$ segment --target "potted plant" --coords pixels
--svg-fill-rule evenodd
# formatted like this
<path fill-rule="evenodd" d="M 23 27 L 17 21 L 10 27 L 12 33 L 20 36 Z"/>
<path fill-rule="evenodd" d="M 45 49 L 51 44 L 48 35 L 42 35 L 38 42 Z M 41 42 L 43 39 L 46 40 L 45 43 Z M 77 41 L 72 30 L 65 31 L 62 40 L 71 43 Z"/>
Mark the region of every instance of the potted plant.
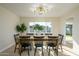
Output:
<path fill-rule="evenodd" d="M 37 23 L 34 27 L 34 31 L 35 29 L 37 35 L 37 33 L 40 34 L 43 29 L 44 31 L 44 26 L 42 26 L 38 24 Z"/>
<path fill-rule="evenodd" d="M 27 29 L 27 28 L 24 23 L 21 24 L 16 26 L 16 31 L 19 32 L 20 35 L 24 34 L 24 33 Z"/>

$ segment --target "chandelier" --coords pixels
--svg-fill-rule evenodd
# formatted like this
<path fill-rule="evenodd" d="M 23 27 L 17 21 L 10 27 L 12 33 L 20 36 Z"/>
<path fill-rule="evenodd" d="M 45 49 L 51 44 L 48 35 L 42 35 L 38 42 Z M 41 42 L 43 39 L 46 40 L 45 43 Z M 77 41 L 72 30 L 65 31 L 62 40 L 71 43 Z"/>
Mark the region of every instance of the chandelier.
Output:
<path fill-rule="evenodd" d="M 45 5 L 39 5 L 35 7 L 33 11 L 35 15 L 45 15 L 47 13 L 48 9 Z"/>

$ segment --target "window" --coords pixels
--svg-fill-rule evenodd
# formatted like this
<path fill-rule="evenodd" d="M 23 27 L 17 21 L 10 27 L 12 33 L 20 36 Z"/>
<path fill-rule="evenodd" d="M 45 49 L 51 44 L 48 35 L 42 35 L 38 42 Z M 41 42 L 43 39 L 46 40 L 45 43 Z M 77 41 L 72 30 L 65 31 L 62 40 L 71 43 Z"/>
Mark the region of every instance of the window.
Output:
<path fill-rule="evenodd" d="M 42 28 L 44 29 L 40 31 L 43 33 L 51 33 L 52 31 L 52 27 L 51 22 L 30 22 L 29 25 L 29 32 L 33 33 L 36 32 L 38 32 L 34 30 L 34 26 L 37 25 L 44 27 Z"/>

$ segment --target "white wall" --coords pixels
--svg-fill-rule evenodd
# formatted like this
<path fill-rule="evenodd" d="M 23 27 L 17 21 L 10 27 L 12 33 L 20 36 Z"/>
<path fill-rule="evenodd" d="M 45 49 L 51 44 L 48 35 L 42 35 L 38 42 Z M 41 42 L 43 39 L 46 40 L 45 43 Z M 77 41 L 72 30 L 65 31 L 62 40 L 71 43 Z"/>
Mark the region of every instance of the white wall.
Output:
<path fill-rule="evenodd" d="M 14 39 L 13 35 L 15 32 L 15 27 L 16 25 L 19 21 L 19 17 L 18 17 L 13 13 L 6 9 L 2 7 L 0 7 L 0 52 L 7 48 L 13 44 L 14 44 Z"/>
<path fill-rule="evenodd" d="M 20 20 L 20 22 L 22 22 L 26 24 L 28 27 L 29 22 L 51 22 L 52 24 L 52 31 L 53 35 L 58 35 L 59 32 L 60 34 L 60 18 L 47 17 L 21 17 Z"/>
<path fill-rule="evenodd" d="M 73 43 L 73 51 L 76 52 L 79 56 L 79 11 L 74 17 L 74 23 L 73 28 L 74 26 L 73 33 L 73 40 L 74 38 Z"/>

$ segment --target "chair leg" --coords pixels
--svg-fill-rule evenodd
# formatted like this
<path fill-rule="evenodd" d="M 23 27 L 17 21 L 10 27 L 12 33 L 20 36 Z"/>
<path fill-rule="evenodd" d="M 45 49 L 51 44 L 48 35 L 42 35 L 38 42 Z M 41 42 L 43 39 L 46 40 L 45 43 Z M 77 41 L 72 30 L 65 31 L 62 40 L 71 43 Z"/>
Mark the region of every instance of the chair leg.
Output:
<path fill-rule="evenodd" d="M 48 51 L 48 45 L 47 47 L 47 53 Z"/>
<path fill-rule="evenodd" d="M 50 56 L 50 48 L 50 46 L 48 50 L 49 50 L 48 52 L 48 56 Z"/>
<path fill-rule="evenodd" d="M 37 46 L 36 48 L 35 46 L 34 57 L 36 54 Z"/>
<path fill-rule="evenodd" d="M 61 49 L 62 53 L 63 52 L 62 45 L 60 45 Z"/>
<path fill-rule="evenodd" d="M 28 50 L 28 56 L 30 56 L 29 51 L 29 47 Z"/>
<path fill-rule="evenodd" d="M 42 49 L 42 56 L 44 56 L 43 50 L 43 46 Z"/>
<path fill-rule="evenodd" d="M 16 46 L 15 44 L 14 53 L 16 52 Z"/>
<path fill-rule="evenodd" d="M 58 57 L 58 49 L 56 49 L 56 53 Z"/>
<path fill-rule="evenodd" d="M 21 57 L 21 49 L 19 49 L 19 54 Z"/>
<path fill-rule="evenodd" d="M 47 49 L 48 51 L 48 47 L 47 45 Z"/>
<path fill-rule="evenodd" d="M 32 50 L 32 46 L 30 46 L 30 50 Z"/>
<path fill-rule="evenodd" d="M 22 47 L 20 45 L 18 51 L 19 49 L 19 54 L 21 57 L 21 51 Z"/>
<path fill-rule="evenodd" d="M 58 57 L 58 49 L 55 48 L 55 52 Z"/>

